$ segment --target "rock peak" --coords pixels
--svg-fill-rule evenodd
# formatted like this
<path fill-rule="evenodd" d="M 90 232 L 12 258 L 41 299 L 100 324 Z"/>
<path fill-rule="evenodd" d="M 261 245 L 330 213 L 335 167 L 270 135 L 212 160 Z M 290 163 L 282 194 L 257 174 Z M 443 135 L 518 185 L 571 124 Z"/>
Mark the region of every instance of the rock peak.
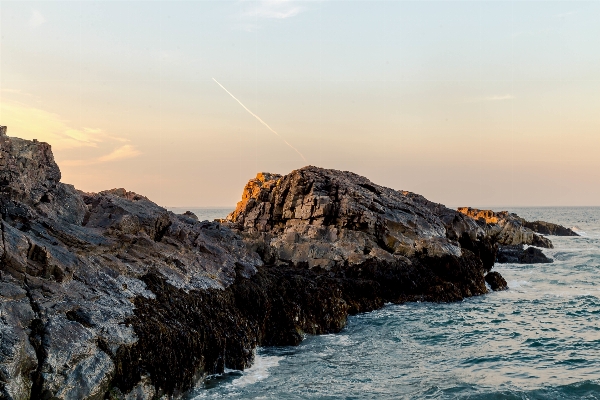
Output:
<path fill-rule="evenodd" d="M 7 126 L 0 126 L 0 136 L 6 136 L 7 128 Z"/>

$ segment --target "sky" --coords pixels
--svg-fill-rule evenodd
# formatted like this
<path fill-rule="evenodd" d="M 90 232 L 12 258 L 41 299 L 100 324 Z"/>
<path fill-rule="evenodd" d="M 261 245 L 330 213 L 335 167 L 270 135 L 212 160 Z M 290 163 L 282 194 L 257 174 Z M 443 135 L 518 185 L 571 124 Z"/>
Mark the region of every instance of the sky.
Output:
<path fill-rule="evenodd" d="M 600 206 L 600 1 L 586 1 L 68 1 L 0 1 L 0 125 L 8 125 L 8 135 L 50 142 L 64 181 L 86 192 L 121 187 L 145 195 L 164 207 L 234 207 L 246 182 L 261 171 L 286 174 L 306 165 L 352 171 L 390 188 L 412 191 L 449 206 Z"/>

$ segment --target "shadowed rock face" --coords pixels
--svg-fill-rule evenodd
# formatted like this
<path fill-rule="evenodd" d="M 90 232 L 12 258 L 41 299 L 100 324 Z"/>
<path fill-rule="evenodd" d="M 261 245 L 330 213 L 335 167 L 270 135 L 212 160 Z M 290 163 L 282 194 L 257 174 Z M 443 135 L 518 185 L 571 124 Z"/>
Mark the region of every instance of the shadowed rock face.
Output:
<path fill-rule="evenodd" d="M 493 272 L 488 273 L 485 278 L 486 281 L 494 291 L 504 290 L 508 288 L 507 283 L 503 277 L 497 272 L 495 271 L 491 271 Z"/>
<path fill-rule="evenodd" d="M 352 173 L 307 167 L 285 176 L 260 174 L 245 187 L 243 200 L 225 223 L 200 221 L 191 213 L 175 215 L 141 195 L 121 189 L 86 194 L 60 182 L 60 174 L 48 144 L 9 137 L 0 126 L 0 231 L 0 398 L 13 399 L 149 399 L 164 395 L 179 396 L 205 374 L 222 372 L 224 368 L 245 368 L 253 362 L 253 349 L 259 345 L 294 345 L 305 335 L 340 331 L 349 314 L 376 309 L 389 301 L 453 301 L 487 292 L 483 276 L 492 268 L 497 252 L 497 239 L 485 224 L 412 193 L 384 188 Z M 502 278 L 497 273 L 487 273 L 490 286 L 501 289 Z"/>
<path fill-rule="evenodd" d="M 547 257 L 540 249 L 533 247 L 529 247 L 525 249 L 523 245 L 514 245 L 510 246 L 502 246 L 499 250 L 497 261 L 500 263 L 513 263 L 526 264 L 547 263 L 551 263 L 554 261 Z"/>

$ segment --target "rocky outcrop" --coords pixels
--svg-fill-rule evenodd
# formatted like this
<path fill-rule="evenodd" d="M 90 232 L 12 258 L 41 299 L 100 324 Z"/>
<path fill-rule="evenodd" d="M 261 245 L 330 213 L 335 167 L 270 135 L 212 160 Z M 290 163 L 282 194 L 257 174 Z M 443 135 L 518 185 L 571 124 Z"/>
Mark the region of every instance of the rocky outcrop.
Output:
<path fill-rule="evenodd" d="M 539 234 L 557 236 L 580 236 L 576 232 L 569 228 L 564 227 L 564 226 L 548 222 L 542 221 L 537 221 L 531 222 L 521 219 L 524 226 Z"/>
<path fill-rule="evenodd" d="M 432 203 L 413 193 L 397 191 L 374 184 L 367 179 L 352 173 L 306 166 L 284 177 L 277 175 L 261 173 L 246 185 L 241 202 L 227 220 L 233 223 L 233 227 L 244 233 L 244 238 L 263 255 L 264 259 L 271 263 L 322 268 L 328 270 L 350 265 L 357 265 L 369 260 L 388 262 L 404 261 L 411 257 L 439 257 L 446 256 L 461 257 L 463 250 L 468 249 L 459 242 L 466 235 L 472 247 L 478 247 L 485 238 L 485 232 L 469 218 L 438 204 Z M 493 264 L 486 263 L 485 268 L 490 269 Z"/>
<path fill-rule="evenodd" d="M 519 217 L 515 214 L 504 211 L 496 213 L 490 210 L 481 210 L 468 207 L 462 207 L 457 210 L 463 214 L 468 216 L 476 221 L 485 230 L 487 235 L 493 238 L 501 246 L 509 246 L 522 244 L 545 248 L 553 248 L 552 242 L 547 238 L 538 234 L 526 225 L 527 221 Z"/>
<path fill-rule="evenodd" d="M 0 250 L 0 398 L 12 399 L 37 398 L 81 399 L 103 398 L 109 390 L 118 389 L 115 382 L 123 382 L 122 354 L 135 351 L 140 342 L 136 327 L 136 302 L 155 299 L 158 294 L 147 289 L 146 276 L 155 276 L 163 280 L 166 287 L 185 291 L 220 290 L 231 285 L 238 276 L 251 276 L 262 263 L 257 254 L 249 251 L 234 233 L 217 223 L 199 222 L 190 215 L 175 215 L 142 196 L 120 189 L 96 193 L 82 193 L 60 182 L 60 174 L 48 144 L 23 140 L 2 135 L 0 139 L 0 203 L 2 238 Z M 196 370 L 202 371 L 202 362 L 198 362 Z M 157 386 L 159 392 L 167 389 Z"/>
<path fill-rule="evenodd" d="M 412 193 L 383 188 L 353 173 L 307 167 L 286 175 L 260 174 L 248 183 L 239 206 L 224 223 L 201 221 L 191 212 L 175 215 L 141 195 L 121 189 L 86 194 L 60 182 L 60 173 L 48 144 L 8 137 L 0 126 L 0 231 L 0 399 L 146 399 L 181 395 L 206 374 L 222 372 L 225 367 L 243 369 L 252 363 L 256 345 L 297 345 L 305 335 L 340 331 L 349 314 L 376 309 L 386 302 L 426 301 L 453 301 L 487 292 L 486 283 L 495 291 L 507 287 L 500 274 L 491 271 L 497 255 L 498 240 L 521 244 L 530 239 L 529 232 L 517 230 L 512 240 L 500 230 Z"/>
<path fill-rule="evenodd" d="M 501 246 L 499 250 L 497 259 L 498 263 L 511 263 L 528 264 L 547 263 L 551 263 L 554 261 L 547 257 L 540 249 L 533 247 L 524 248 L 524 245 L 512 245 L 510 246 Z"/>
<path fill-rule="evenodd" d="M 541 221 L 529 222 L 515 214 L 506 211 L 496 212 L 489 210 L 481 210 L 468 207 L 458 208 L 459 212 L 475 220 L 491 239 L 499 244 L 497 263 L 519 263 L 523 264 L 546 263 L 551 263 L 552 259 L 545 256 L 541 250 L 534 247 L 553 248 L 551 240 L 541 235 L 572 236 L 580 236 L 570 229 L 557 224 Z M 525 248 L 524 245 L 535 246 Z"/>
<path fill-rule="evenodd" d="M 454 301 L 470 295 L 486 293 L 483 275 L 492 268 L 496 250 L 495 244 L 489 241 L 484 231 L 472 219 L 413 193 L 397 191 L 374 184 L 367 179 L 352 173 L 306 166 L 285 176 L 262 173 L 246 185 L 241 202 L 227 219 L 243 236 L 247 244 L 261 255 L 265 263 L 323 270 L 342 275 L 354 270 L 361 270 L 363 265 L 376 265 L 378 270 L 385 270 L 402 281 L 408 280 L 411 285 L 397 284 L 386 302 L 409 296 L 419 296 L 435 301 L 454 293 Z M 439 268 L 447 262 L 456 265 L 471 265 L 472 269 L 465 271 Z M 437 294 L 444 292 L 443 296 L 437 299 Z M 440 290 L 449 286 L 453 290 Z"/>
<path fill-rule="evenodd" d="M 501 274 L 495 271 L 492 271 L 486 275 L 485 280 L 490 286 L 492 290 L 497 291 L 504 290 L 508 289 L 507 283 L 505 279 L 501 276 Z"/>

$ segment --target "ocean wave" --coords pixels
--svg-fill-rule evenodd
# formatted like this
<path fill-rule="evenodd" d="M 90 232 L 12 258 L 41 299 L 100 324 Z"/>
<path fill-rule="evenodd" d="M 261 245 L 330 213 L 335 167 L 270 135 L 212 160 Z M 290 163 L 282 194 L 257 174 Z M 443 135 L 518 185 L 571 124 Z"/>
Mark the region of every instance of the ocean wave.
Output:
<path fill-rule="evenodd" d="M 335 399 L 339 398 L 366 399 L 600 399 L 600 327 L 598 320 L 600 309 L 600 239 L 589 237 L 552 237 L 555 249 L 543 249 L 556 262 L 536 265 L 502 264 L 493 267 L 507 279 L 509 290 L 468 298 L 461 302 L 445 304 L 422 303 L 388 304 L 380 310 L 349 317 L 347 326 L 338 334 L 309 337 L 297 347 L 262 349 L 254 367 L 246 371 L 231 371 L 199 398 L 222 399 Z M 592 210 L 561 210 L 559 222 L 566 226 L 577 226 L 590 235 L 600 235 L 600 208 Z M 531 219 L 545 219 L 538 212 L 553 214 L 552 209 L 528 209 Z"/>
<path fill-rule="evenodd" d="M 232 381 L 232 386 L 234 387 L 241 388 L 258 382 L 268 377 L 270 369 L 278 366 L 280 362 L 285 357 L 277 356 L 256 355 L 254 363 L 251 368 L 244 371 L 240 377 Z"/>
<path fill-rule="evenodd" d="M 558 386 L 552 386 L 525 391 L 517 389 L 492 390 L 488 391 L 471 385 L 458 386 L 444 390 L 436 396 L 428 398 L 447 399 L 458 399 L 481 400 L 500 399 L 507 400 L 511 399 L 528 400 L 552 400 L 583 399 L 596 400 L 600 399 L 600 383 L 595 380 L 591 380 Z"/>

